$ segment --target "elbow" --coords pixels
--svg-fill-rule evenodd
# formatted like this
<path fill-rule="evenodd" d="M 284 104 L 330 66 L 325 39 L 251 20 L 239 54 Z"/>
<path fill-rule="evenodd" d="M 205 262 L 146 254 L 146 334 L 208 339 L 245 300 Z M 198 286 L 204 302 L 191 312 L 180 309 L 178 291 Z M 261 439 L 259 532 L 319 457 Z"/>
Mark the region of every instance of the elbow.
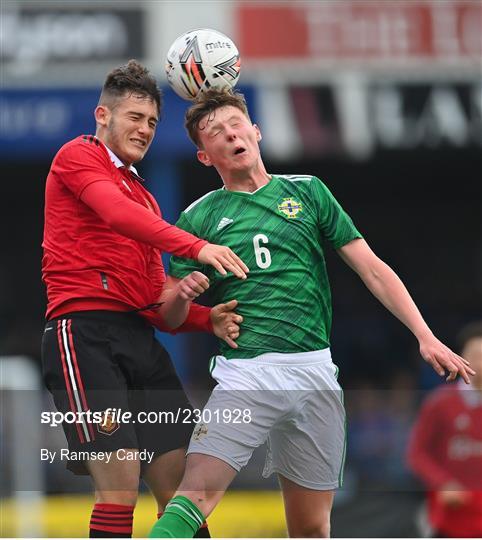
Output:
<path fill-rule="evenodd" d="M 159 309 L 153 310 L 140 313 L 145 319 L 159 331 L 164 332 L 171 333 L 172 327 L 168 322 L 165 317 L 161 314 Z"/>
<path fill-rule="evenodd" d="M 368 274 L 366 279 L 374 283 L 379 282 L 381 279 L 381 274 L 376 267 L 369 269 Z"/>
<path fill-rule="evenodd" d="M 159 314 L 163 321 L 163 324 L 166 329 L 166 331 L 170 333 L 174 332 L 182 325 L 185 320 L 187 313 L 184 309 L 176 309 L 176 307 L 166 302 L 159 310 Z"/>
<path fill-rule="evenodd" d="M 166 331 L 170 333 L 174 331 L 179 328 L 180 325 L 181 327 L 182 322 L 181 320 L 173 318 L 164 318 L 164 325 L 166 329 Z"/>
<path fill-rule="evenodd" d="M 119 214 L 118 212 L 107 212 L 106 214 L 102 216 L 105 223 L 112 229 L 117 232 L 118 231 L 122 230 L 122 222 L 123 224 L 122 218 Z"/>
<path fill-rule="evenodd" d="M 377 256 L 373 261 L 360 271 L 359 275 L 364 282 L 368 286 L 376 286 L 381 283 L 387 280 L 393 272 L 389 266 L 380 259 Z"/>
<path fill-rule="evenodd" d="M 372 290 L 372 288 L 377 286 L 381 281 L 381 275 L 377 268 L 373 267 L 368 267 L 368 268 L 361 270 L 359 273 L 360 278 L 369 289 Z"/>

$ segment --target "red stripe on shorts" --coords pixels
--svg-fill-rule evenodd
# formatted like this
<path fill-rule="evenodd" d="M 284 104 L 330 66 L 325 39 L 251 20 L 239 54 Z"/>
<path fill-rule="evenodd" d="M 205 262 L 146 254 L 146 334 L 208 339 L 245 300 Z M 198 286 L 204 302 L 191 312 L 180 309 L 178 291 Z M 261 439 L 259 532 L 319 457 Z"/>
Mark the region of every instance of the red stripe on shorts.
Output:
<path fill-rule="evenodd" d="M 81 398 L 84 412 L 89 410 L 82 380 L 78 366 L 76 354 L 73 342 L 73 336 L 71 328 L 72 320 L 68 319 L 67 331 L 72 361 L 76 376 L 78 388 L 80 393 Z M 92 424 L 90 422 L 86 422 L 91 436 L 92 441 L 95 440 L 95 436 Z"/>
<path fill-rule="evenodd" d="M 58 343 L 60 352 L 64 378 L 69 400 L 71 410 L 75 415 L 76 411 L 77 413 L 74 401 L 72 388 L 65 356 L 64 347 L 63 341 L 61 333 L 61 327 L 62 321 L 58 319 L 57 325 L 57 329 Z M 83 444 L 85 441 L 80 425 L 76 422 L 76 426 L 80 441 Z"/>

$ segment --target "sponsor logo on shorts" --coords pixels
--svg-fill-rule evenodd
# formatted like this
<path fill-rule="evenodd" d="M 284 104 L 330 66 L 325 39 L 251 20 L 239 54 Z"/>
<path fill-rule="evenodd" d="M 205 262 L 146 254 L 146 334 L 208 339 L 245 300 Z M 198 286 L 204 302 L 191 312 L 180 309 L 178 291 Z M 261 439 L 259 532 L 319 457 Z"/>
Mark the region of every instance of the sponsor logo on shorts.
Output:
<path fill-rule="evenodd" d="M 301 217 L 299 214 L 303 211 L 302 203 L 297 202 L 294 198 L 288 197 L 290 198 L 283 198 L 282 202 L 278 206 L 278 210 L 285 215 L 288 219 L 295 219 Z"/>
<path fill-rule="evenodd" d="M 192 436 L 193 440 L 198 441 L 208 433 L 208 427 L 203 423 L 197 425 L 193 432 Z"/>
<path fill-rule="evenodd" d="M 107 410 L 102 413 L 102 420 L 97 423 L 97 431 L 102 434 L 110 436 L 114 433 L 120 428 L 120 424 L 114 419 L 114 412 Z"/>

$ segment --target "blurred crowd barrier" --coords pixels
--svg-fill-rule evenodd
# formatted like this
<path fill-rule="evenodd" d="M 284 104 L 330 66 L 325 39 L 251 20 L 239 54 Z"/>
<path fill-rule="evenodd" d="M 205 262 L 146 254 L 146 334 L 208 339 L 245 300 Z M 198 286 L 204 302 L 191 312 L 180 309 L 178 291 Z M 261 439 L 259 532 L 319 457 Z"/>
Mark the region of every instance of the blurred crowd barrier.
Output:
<path fill-rule="evenodd" d="M 257 492 L 247 491 L 238 491 L 228 493 L 208 521 L 212 537 L 258 537 L 265 538 L 285 536 L 284 513 L 281 497 L 278 492 L 268 491 Z M 69 537 L 86 537 L 88 533 L 88 525 L 92 508 L 92 496 L 88 495 L 72 494 L 68 495 L 53 495 L 45 498 L 42 504 L 39 525 L 41 536 L 50 538 Z M 144 494 L 140 496 L 134 515 L 134 537 L 146 537 L 156 519 L 157 508 L 151 495 Z M 17 537 L 19 519 L 26 518 L 17 514 L 14 501 L 2 499 L 0 502 L 2 514 L 2 524 L 0 532 L 2 537 Z"/>

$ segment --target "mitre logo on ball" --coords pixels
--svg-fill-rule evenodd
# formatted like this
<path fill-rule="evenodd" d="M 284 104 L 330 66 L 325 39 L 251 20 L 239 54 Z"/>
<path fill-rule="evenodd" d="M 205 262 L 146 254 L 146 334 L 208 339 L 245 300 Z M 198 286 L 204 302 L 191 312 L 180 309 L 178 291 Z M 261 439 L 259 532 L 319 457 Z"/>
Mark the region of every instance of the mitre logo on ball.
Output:
<path fill-rule="evenodd" d="M 181 97 L 188 100 L 193 100 L 201 92 L 210 88 L 233 88 L 239 78 L 241 64 L 238 49 L 231 39 L 218 31 L 210 29 L 198 29 L 186 33 L 177 38 L 168 51 L 166 63 L 166 73 L 168 82 L 174 91 Z"/>

